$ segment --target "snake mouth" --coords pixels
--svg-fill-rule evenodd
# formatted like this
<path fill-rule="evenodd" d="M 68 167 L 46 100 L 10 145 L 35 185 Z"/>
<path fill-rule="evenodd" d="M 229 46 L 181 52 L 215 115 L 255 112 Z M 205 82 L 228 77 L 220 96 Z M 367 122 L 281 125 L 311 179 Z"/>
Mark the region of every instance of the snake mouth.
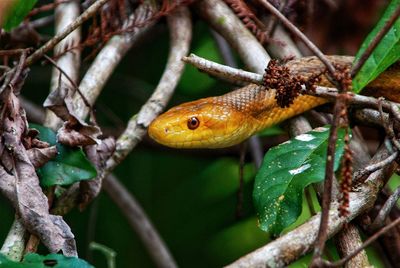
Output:
<path fill-rule="evenodd" d="M 218 137 L 214 136 L 210 138 L 214 141 L 210 142 L 200 137 L 196 138 L 192 136 L 191 137 L 187 137 L 187 135 L 181 134 L 177 136 L 188 138 L 182 140 L 177 140 L 174 134 L 178 134 L 171 130 L 171 126 L 159 124 L 156 119 L 150 125 L 148 129 L 148 134 L 153 140 L 162 145 L 172 148 L 186 149 L 201 148 L 222 148 L 228 146 L 224 143 L 225 137 Z"/>

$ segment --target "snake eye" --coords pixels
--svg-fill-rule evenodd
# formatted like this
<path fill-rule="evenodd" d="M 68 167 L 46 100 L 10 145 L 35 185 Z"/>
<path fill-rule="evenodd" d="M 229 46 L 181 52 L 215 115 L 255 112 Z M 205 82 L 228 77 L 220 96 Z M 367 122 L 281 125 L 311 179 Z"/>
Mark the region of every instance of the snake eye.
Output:
<path fill-rule="evenodd" d="M 199 126 L 200 122 L 197 117 L 191 117 L 188 121 L 187 125 L 189 129 L 193 130 L 197 128 Z"/>

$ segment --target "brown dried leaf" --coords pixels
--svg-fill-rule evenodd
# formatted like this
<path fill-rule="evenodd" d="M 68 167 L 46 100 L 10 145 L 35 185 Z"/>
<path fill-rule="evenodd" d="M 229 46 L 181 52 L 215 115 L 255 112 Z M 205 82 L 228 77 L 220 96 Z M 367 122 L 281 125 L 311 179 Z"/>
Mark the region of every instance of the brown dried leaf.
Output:
<path fill-rule="evenodd" d="M 0 167 L 0 192 L 13 203 L 15 204 L 16 203 L 15 186 L 15 177 L 11 175 L 1 166 Z"/>
<path fill-rule="evenodd" d="M 68 121 L 69 120 L 71 116 L 68 107 L 68 103 L 72 103 L 72 97 L 73 91 L 71 88 L 67 87 L 65 83 L 61 83 L 61 85 L 55 90 L 51 92 L 50 93 L 43 104 L 43 107 L 48 108 L 64 121 Z"/>
<path fill-rule="evenodd" d="M 42 166 L 57 155 L 57 150 L 56 146 L 50 146 L 52 147 L 42 148 L 34 148 L 27 150 L 27 154 L 30 161 L 35 168 L 38 168 Z"/>
<path fill-rule="evenodd" d="M 44 107 L 48 108 L 54 112 L 59 117 L 65 121 L 63 127 L 59 129 L 57 136 L 59 142 L 72 147 L 79 146 L 83 146 L 95 144 L 99 142 L 98 138 L 101 134 L 100 130 L 97 126 L 93 126 L 88 124 L 82 120 L 75 114 L 73 105 L 72 94 L 73 90 L 69 88 L 63 83 L 58 89 L 49 94 L 44 104 Z"/>
<path fill-rule="evenodd" d="M 36 129 L 28 129 L 27 133 L 23 138 L 23 142 L 24 146 L 26 149 L 35 148 L 46 148 L 50 146 L 50 144 L 46 142 L 39 140 L 35 137 L 37 137 L 39 133 Z"/>
<path fill-rule="evenodd" d="M 27 152 L 22 142 L 23 138 L 28 132 L 24 111 L 20 107 L 19 99 L 12 93 L 8 97 L 7 101 L 11 104 L 6 108 L 10 110 L 7 117 L 1 118 L 0 123 L 5 150 L 3 150 L 2 158 L 7 155 L 10 160 L 11 169 L 8 173 L 3 167 L 0 167 L 1 182 L 0 187 L 2 192 L 13 204 L 21 218 L 24 225 L 31 233 L 37 235 L 50 252 L 57 252 L 62 250 L 65 255 L 70 256 L 75 256 L 77 255 L 74 237 L 70 229 L 60 216 L 50 215 L 48 201 L 41 188 L 39 182 L 35 169 L 30 160 Z"/>
<path fill-rule="evenodd" d="M 102 183 L 101 179 L 101 175 L 104 171 L 105 166 L 107 159 L 111 156 L 115 149 L 115 142 L 114 138 L 108 138 L 103 140 L 99 145 L 95 145 L 87 146 L 84 148 L 87 156 L 90 161 L 95 164 L 97 171 L 99 175 L 95 179 L 86 181 L 80 181 L 80 187 L 81 201 L 79 207 L 81 210 L 85 208 L 99 193 L 101 189 Z"/>
<path fill-rule="evenodd" d="M 101 135 L 101 130 L 96 126 L 92 126 L 85 123 L 83 125 L 73 119 L 72 120 L 64 123 L 63 127 L 58 130 L 57 137 L 58 141 L 61 143 L 72 147 L 89 145 L 98 144 L 100 140 L 96 138 Z M 75 124 L 71 124 L 70 121 L 76 121 Z"/>

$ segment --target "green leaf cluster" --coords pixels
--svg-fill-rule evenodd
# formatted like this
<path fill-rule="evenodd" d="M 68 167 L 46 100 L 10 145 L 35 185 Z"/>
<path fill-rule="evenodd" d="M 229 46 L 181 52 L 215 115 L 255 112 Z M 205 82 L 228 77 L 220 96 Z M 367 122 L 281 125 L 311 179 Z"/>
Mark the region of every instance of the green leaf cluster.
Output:
<path fill-rule="evenodd" d="M 56 145 L 58 153 L 56 157 L 37 170 L 42 185 L 47 187 L 57 185 L 69 185 L 74 183 L 74 182 L 91 179 L 97 176 L 97 172 L 95 168 L 85 155 L 81 148 L 74 148 L 68 147 L 57 142 L 56 133 L 50 129 L 36 124 L 30 124 L 30 127 L 36 129 L 40 132 L 39 135 L 40 140 L 47 142 L 51 145 Z"/>
<path fill-rule="evenodd" d="M 4 16 L 3 27 L 6 31 L 10 31 L 13 28 L 17 26 L 22 22 L 25 17 L 33 7 L 36 4 L 37 0 L 15 0 L 13 4 L 7 14 L 3 14 Z"/>
<path fill-rule="evenodd" d="M 85 261 L 81 259 L 74 257 L 69 257 L 59 254 L 51 254 L 44 256 L 37 254 L 31 253 L 24 256 L 23 262 L 15 262 L 7 259 L 4 255 L 0 254 L 0 268 L 44 268 L 48 267 L 59 268 L 95 268 Z"/>
<path fill-rule="evenodd" d="M 298 136 L 288 141 L 270 149 L 265 156 L 263 163 L 256 177 L 253 194 L 254 205 L 258 216 L 261 229 L 275 235 L 280 233 L 285 228 L 294 223 L 301 213 L 302 207 L 302 197 L 304 188 L 312 183 L 319 182 L 324 180 L 327 149 L 329 134 L 329 128 L 323 127 Z M 338 168 L 344 148 L 344 129 L 338 129 L 338 138 L 334 164 L 335 170 Z"/>
<path fill-rule="evenodd" d="M 400 19 L 399 17 L 391 28 L 379 43 L 370 56 L 366 61 L 353 80 L 353 88 L 356 93 L 360 92 L 366 85 L 372 81 L 381 73 L 400 58 Z M 390 4 L 377 24 L 364 41 L 355 58 L 355 62 L 358 62 L 366 49 L 374 39 L 379 31 L 383 28 L 385 24 L 399 6 L 400 4 L 400 0 L 392 0 Z"/>

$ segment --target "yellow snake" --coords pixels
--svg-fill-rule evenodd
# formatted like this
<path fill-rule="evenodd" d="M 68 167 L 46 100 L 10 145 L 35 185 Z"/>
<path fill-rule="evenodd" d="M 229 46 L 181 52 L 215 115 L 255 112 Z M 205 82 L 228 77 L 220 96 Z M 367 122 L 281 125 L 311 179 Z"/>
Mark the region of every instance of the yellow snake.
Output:
<path fill-rule="evenodd" d="M 287 108 L 282 108 L 277 105 L 275 98 L 275 90 L 271 89 L 267 90 L 259 85 L 251 84 L 221 96 L 205 98 L 182 104 L 172 108 L 159 116 L 150 124 L 148 132 L 151 138 L 163 145 L 176 148 L 220 148 L 235 145 L 245 140 L 259 131 L 327 102 L 327 99 L 306 95 L 301 95 Z M 382 96 L 400 103 L 400 72 L 393 66 L 384 72 L 367 86 L 363 93 L 376 96 Z M 300 75 L 306 78 L 324 69 L 324 65 L 315 57 L 306 57 L 290 61 L 286 65 L 292 75 Z M 351 66 L 354 58 L 347 56 L 328 56 L 329 61 L 338 64 Z M 331 85 L 324 76 L 319 85 L 324 86 Z"/>

